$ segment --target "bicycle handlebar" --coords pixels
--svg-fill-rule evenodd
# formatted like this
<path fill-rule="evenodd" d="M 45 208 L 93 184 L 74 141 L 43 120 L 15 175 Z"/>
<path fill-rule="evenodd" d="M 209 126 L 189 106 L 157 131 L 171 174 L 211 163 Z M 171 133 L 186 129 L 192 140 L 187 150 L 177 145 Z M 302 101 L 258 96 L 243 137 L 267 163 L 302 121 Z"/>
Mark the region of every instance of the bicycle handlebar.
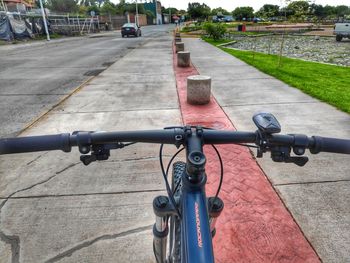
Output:
<path fill-rule="evenodd" d="M 70 152 L 71 146 L 69 140 L 70 136 L 69 132 L 64 134 L 49 135 L 39 136 L 19 137 L 15 138 L 10 138 L 0 139 L 0 154 L 6 154 L 21 153 L 42 151 L 61 150 L 65 152 Z"/>
<path fill-rule="evenodd" d="M 316 136 L 312 136 L 315 142 L 314 147 L 310 149 L 310 152 L 314 154 L 321 152 L 341 153 L 346 154 L 350 154 L 350 140 L 341 139 L 325 137 Z"/>
<path fill-rule="evenodd" d="M 172 128 L 174 129 L 138 131 L 114 132 L 79 132 L 71 134 L 66 133 L 62 134 L 1 139 L 0 140 L 0 154 L 7 154 L 56 150 L 61 150 L 65 152 L 71 151 L 71 146 L 86 146 L 122 142 L 138 142 L 164 144 L 173 144 L 178 145 L 185 144 L 186 130 L 179 128 Z M 314 154 L 321 152 L 326 152 L 350 154 L 350 140 L 330 138 L 316 136 L 308 137 L 304 135 L 287 135 L 271 134 L 265 139 L 270 145 L 294 147 L 299 146 L 310 149 L 310 152 Z M 258 132 L 225 131 L 204 129 L 202 133 L 203 144 L 223 144 L 246 143 L 255 143 L 260 146 L 261 139 Z"/>

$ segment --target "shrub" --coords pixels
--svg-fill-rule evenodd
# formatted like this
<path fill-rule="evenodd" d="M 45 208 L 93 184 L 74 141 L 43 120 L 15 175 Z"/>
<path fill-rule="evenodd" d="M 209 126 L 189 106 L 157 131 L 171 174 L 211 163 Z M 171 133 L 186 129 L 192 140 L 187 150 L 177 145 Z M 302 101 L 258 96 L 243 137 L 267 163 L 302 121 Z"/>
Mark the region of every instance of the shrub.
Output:
<path fill-rule="evenodd" d="M 209 37 L 214 39 L 215 40 L 221 39 L 224 35 L 226 32 L 226 28 L 223 24 L 219 23 L 214 23 L 208 22 L 203 25 L 203 29 L 204 29 L 206 33 Z"/>
<path fill-rule="evenodd" d="M 191 25 L 189 26 L 187 26 L 183 27 L 181 31 L 184 32 L 190 32 L 200 30 L 202 29 L 201 26 Z"/>

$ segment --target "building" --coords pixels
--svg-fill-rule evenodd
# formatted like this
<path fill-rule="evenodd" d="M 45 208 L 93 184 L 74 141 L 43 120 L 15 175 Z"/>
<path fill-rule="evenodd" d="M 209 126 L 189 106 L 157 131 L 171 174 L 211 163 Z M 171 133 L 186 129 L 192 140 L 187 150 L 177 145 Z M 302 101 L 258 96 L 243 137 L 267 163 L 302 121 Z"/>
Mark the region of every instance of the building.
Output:
<path fill-rule="evenodd" d="M 152 12 L 154 16 L 154 24 L 158 24 L 159 25 L 163 23 L 162 19 L 161 8 L 161 3 L 160 1 L 152 0 L 151 1 L 144 3 L 144 6 L 145 10 L 148 10 Z"/>
<path fill-rule="evenodd" d="M 4 4 L 7 11 L 14 12 L 20 12 L 33 8 L 35 5 L 35 0 L 1 0 L 1 5 L 2 3 Z"/>

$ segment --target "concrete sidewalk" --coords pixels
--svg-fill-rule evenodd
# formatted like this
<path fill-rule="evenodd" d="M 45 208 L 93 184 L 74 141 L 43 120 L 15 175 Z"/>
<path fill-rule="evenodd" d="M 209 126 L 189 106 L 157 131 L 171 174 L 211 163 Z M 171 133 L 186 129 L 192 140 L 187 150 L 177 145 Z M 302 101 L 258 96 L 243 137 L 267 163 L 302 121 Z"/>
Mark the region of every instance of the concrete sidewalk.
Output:
<path fill-rule="evenodd" d="M 0 156 L 0 262 L 154 262 L 152 247 L 152 227 L 154 220 L 152 205 L 153 198 L 164 192 L 164 183 L 160 172 L 158 156 L 159 145 L 137 144 L 119 151 L 112 151 L 109 161 L 92 163 L 86 168 L 79 160 L 79 152 L 75 149 L 69 155 L 58 151 L 6 156 Z M 166 32 L 161 32 L 157 38 L 148 38 L 144 45 L 136 48 L 91 81 L 83 88 L 28 130 L 23 135 L 51 134 L 79 130 L 119 130 L 152 129 L 181 124 L 181 120 L 174 78 L 170 35 Z M 177 148 L 168 146 L 165 152 L 173 151 Z"/>
<path fill-rule="evenodd" d="M 350 116 L 295 89 L 274 78 L 263 73 L 220 50 L 198 39 L 184 39 L 185 49 L 191 52 L 192 62 L 200 74 L 212 77 L 212 91 L 216 99 L 238 130 L 252 130 L 256 129 L 251 119 L 252 115 L 259 110 L 266 111 L 273 113 L 281 123 L 283 133 L 300 133 L 330 137 L 350 138 Z M 301 168 L 294 165 L 275 163 L 266 154 L 264 159 L 258 159 L 259 163 L 285 204 L 320 257 L 325 262 L 347 262 L 350 257 L 350 226 L 349 222 L 350 214 L 350 160 L 348 156 L 323 153 L 315 156 L 310 156 L 310 161 L 306 166 Z"/>

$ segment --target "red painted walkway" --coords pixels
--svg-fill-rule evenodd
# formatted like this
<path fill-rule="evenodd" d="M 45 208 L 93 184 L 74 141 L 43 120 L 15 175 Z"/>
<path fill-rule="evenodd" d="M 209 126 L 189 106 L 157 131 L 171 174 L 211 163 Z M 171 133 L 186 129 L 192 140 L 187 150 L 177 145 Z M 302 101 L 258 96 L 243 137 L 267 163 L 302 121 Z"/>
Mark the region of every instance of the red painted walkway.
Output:
<path fill-rule="evenodd" d="M 298 262 L 302 263 L 311 262 L 321 262 L 303 235 L 301 231 L 286 208 L 247 148 L 233 145 L 218 146 L 224 162 L 224 179 L 220 196 L 225 204 L 224 210 L 217 223 L 217 233 L 214 239 L 214 250 L 216 261 L 220 263 L 233 262 Z M 234 129 L 234 126 L 213 97 L 208 105 L 200 106 L 193 106 L 186 103 L 186 84 L 187 76 L 199 74 L 193 65 L 189 68 L 177 68 L 177 58 L 174 52 L 174 68 L 181 111 L 184 124 L 197 124 L 218 129 Z M 220 170 L 218 160 L 215 153 L 210 146 L 205 148 L 208 163 L 206 170 L 208 175 L 207 196 L 213 196 L 217 188 Z"/>

